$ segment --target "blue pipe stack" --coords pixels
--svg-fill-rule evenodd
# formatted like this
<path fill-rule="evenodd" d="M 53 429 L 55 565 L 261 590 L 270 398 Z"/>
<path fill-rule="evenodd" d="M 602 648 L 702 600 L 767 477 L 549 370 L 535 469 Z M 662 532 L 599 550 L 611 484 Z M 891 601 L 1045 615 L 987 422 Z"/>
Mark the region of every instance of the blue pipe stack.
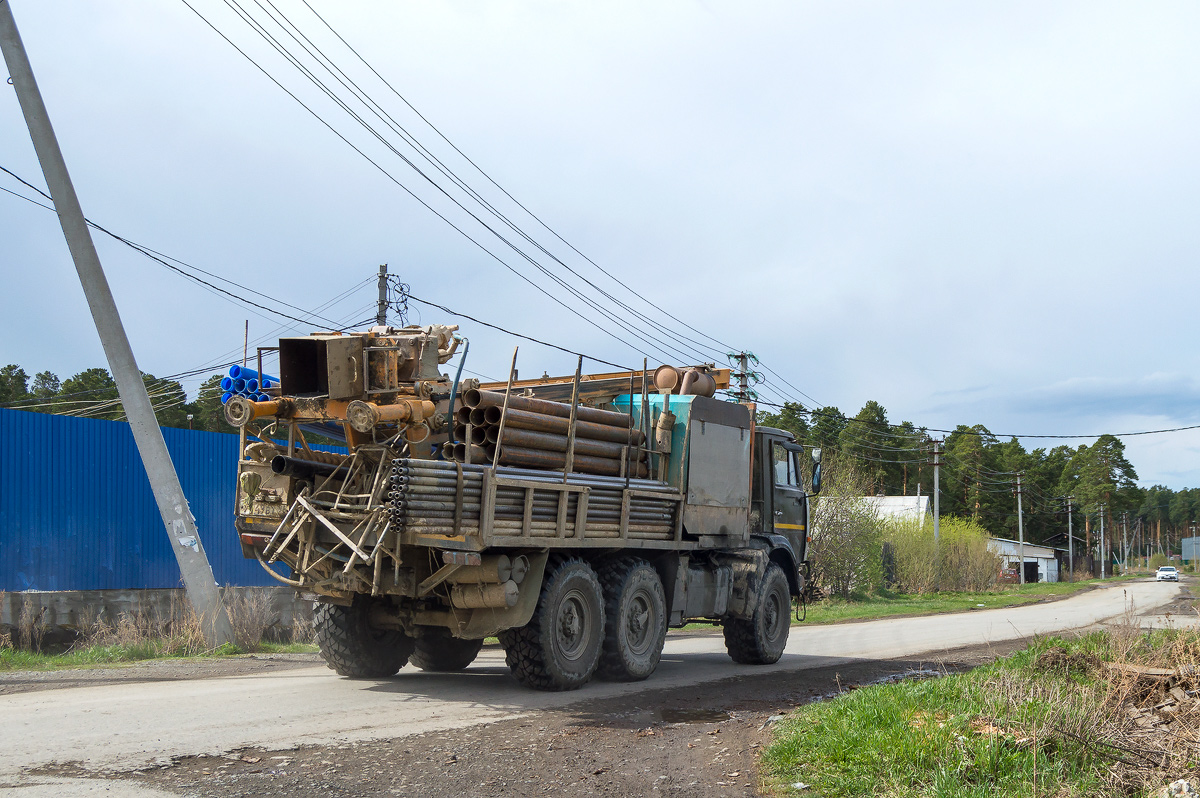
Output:
<path fill-rule="evenodd" d="M 244 396 L 254 401 L 262 402 L 269 401 L 272 397 L 264 391 L 278 385 L 279 381 L 277 377 L 265 374 L 260 375 L 257 371 L 237 365 L 232 365 L 226 376 L 222 378 L 221 387 L 223 394 L 221 400 L 222 404 L 226 403 L 235 395 Z"/>

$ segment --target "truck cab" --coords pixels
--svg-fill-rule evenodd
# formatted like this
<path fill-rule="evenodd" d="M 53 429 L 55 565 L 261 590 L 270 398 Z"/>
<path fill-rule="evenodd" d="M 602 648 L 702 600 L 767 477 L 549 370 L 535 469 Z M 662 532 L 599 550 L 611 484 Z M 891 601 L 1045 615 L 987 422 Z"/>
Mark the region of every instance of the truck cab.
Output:
<path fill-rule="evenodd" d="M 755 430 L 751 499 L 750 530 L 753 544 L 767 549 L 771 557 L 786 573 L 793 596 L 801 593 L 804 581 L 799 571 L 806 564 L 809 525 L 808 498 L 803 479 L 802 459 L 805 450 L 788 431 L 758 425 Z M 814 475 L 809 485 L 814 494 L 819 490 L 819 453 L 814 452 Z"/>

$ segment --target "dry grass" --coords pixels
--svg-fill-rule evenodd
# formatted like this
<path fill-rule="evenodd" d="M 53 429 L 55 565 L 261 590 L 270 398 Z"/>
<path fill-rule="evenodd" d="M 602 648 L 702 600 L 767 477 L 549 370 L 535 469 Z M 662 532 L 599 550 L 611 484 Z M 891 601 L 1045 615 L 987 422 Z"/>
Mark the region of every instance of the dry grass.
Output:
<path fill-rule="evenodd" d="M 44 619 L 46 611 L 44 607 L 38 607 L 31 596 L 25 595 L 22 601 L 22 606 L 16 629 L 17 638 L 16 643 L 17 647 L 32 651 L 37 651 L 41 650 L 44 637 L 47 630 Z"/>
<path fill-rule="evenodd" d="M 104 648 L 120 649 L 149 656 L 176 656 L 201 654 L 209 650 L 198 619 L 186 598 L 174 596 L 165 613 L 145 609 L 124 613 L 111 620 L 94 613 L 84 617 L 79 625 L 80 637 L 73 649 Z"/>
<path fill-rule="evenodd" d="M 315 630 L 311 611 L 305 612 L 296 611 L 293 615 L 293 621 L 291 629 L 291 642 L 298 644 L 315 644 Z"/>
<path fill-rule="evenodd" d="M 279 617 L 272 606 L 269 593 L 261 590 L 251 590 L 237 591 L 227 590 L 224 599 L 233 631 L 235 646 L 244 651 L 252 651 L 260 645 L 267 630 L 278 625 Z"/>

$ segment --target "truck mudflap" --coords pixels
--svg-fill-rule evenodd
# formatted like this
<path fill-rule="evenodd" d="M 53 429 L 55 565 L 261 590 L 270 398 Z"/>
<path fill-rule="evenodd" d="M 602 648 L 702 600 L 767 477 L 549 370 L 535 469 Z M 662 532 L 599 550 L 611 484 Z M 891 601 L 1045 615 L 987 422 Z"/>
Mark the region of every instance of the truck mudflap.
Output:
<path fill-rule="evenodd" d="M 732 569 L 732 582 L 725 614 L 730 617 L 742 619 L 751 619 L 757 607 L 759 588 L 770 564 L 767 552 L 755 549 L 748 549 L 717 556 L 718 561 Z"/>

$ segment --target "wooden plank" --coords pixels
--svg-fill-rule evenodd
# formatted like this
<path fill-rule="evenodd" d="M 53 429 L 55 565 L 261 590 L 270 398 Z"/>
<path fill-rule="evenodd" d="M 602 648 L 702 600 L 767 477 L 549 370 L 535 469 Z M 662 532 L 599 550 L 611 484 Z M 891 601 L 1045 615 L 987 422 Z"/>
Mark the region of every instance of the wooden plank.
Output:
<path fill-rule="evenodd" d="M 590 493 L 590 488 L 580 492 L 577 502 L 577 508 L 574 527 L 574 537 L 578 539 L 586 538 L 587 528 L 587 512 Z"/>
<path fill-rule="evenodd" d="M 531 527 L 534 498 L 534 488 L 531 487 L 526 489 L 524 504 L 522 528 L 527 534 Z"/>
<path fill-rule="evenodd" d="M 567 506 L 569 497 L 569 493 L 565 491 L 559 494 L 557 517 L 557 524 L 556 537 L 560 538 L 565 538 L 567 529 L 566 518 L 567 520 Z"/>
<path fill-rule="evenodd" d="M 1157 668 L 1129 663 L 1109 663 L 1105 666 L 1108 670 L 1131 674 L 1136 676 L 1159 680 L 1165 679 L 1175 675 L 1176 671 L 1171 669 Z"/>

